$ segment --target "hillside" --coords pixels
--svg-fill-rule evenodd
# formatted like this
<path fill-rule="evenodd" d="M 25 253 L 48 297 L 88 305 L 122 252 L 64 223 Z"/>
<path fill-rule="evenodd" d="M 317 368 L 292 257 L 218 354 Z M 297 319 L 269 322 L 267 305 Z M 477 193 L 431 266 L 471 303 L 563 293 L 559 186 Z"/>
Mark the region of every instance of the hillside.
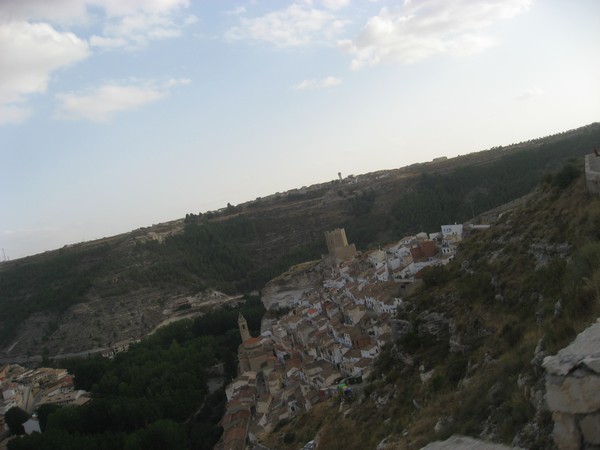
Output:
<path fill-rule="evenodd" d="M 183 314 L 197 314 L 221 301 L 236 301 L 234 295 L 258 289 L 293 264 L 318 257 L 324 251 L 322 235 L 325 230 L 341 226 L 346 228 L 348 239 L 363 249 L 396 239 L 409 232 L 435 229 L 443 222 L 460 222 L 526 194 L 544 174 L 559 167 L 565 159 L 583 155 L 600 142 L 600 123 L 533 141 L 450 159 L 346 178 L 286 192 L 205 214 L 188 214 L 186 218 L 95 241 L 67 246 L 59 250 L 0 264 L 0 340 L 3 359 L 20 361 L 35 357 L 71 354 L 108 347 L 121 340 L 143 336 L 165 321 Z"/>
<path fill-rule="evenodd" d="M 292 449 L 317 436 L 320 448 L 417 449 L 434 440 L 444 439 L 454 434 L 462 434 L 531 449 L 552 449 L 552 418 L 545 405 L 544 369 L 540 366 L 544 356 L 554 354 L 600 315 L 600 198 L 587 193 L 579 162 L 576 166 L 568 165 L 556 174 L 546 176 L 524 204 L 505 214 L 491 228 L 473 235 L 463 243 L 455 260 L 447 266 L 429 269 L 424 276 L 422 288 L 404 301 L 396 323 L 394 341 L 377 360 L 375 370 L 365 395 L 348 405 L 340 405 L 336 398 L 276 429 L 266 444 L 270 448 Z M 385 440 L 388 446 L 377 447 Z"/>

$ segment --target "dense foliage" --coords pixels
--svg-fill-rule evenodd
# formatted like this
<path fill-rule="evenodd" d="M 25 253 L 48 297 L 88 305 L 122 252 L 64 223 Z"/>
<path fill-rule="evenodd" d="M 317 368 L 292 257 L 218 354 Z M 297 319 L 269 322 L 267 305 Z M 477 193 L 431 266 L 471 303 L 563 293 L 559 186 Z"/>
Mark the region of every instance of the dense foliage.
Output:
<path fill-rule="evenodd" d="M 303 261 L 314 252 L 313 247 L 301 248 L 261 269 L 256 268 L 243 245 L 256 236 L 250 219 L 241 216 L 217 222 L 187 224 L 183 233 L 169 237 L 163 244 L 153 241 L 125 247 L 134 254 L 127 256 L 121 254 L 115 261 L 115 247 L 123 244 L 123 240 L 88 248 L 77 246 L 61 249 L 57 255 L 33 262 L 26 260 L 16 262 L 9 268 L 0 272 L 0 303 L 3 307 L 0 315 L 3 319 L 3 325 L 0 329 L 0 342 L 8 342 L 13 336 L 19 324 L 33 313 L 40 312 L 59 314 L 71 306 L 86 300 L 90 294 L 106 296 L 124 295 L 142 287 L 155 287 L 176 292 L 182 289 L 186 292 L 196 293 L 209 287 L 216 288 L 229 293 L 248 292 L 261 286 L 270 278 L 280 273 L 292 264 Z M 118 274 L 116 283 L 106 279 L 112 270 Z M 49 328 L 47 335 L 55 330 Z"/>
<path fill-rule="evenodd" d="M 236 291 L 235 283 L 245 279 L 245 274 L 253 268 L 253 262 L 242 245 L 255 237 L 255 232 L 251 220 L 241 216 L 217 222 L 187 223 L 183 233 L 168 237 L 162 245 L 156 241 L 137 245 L 136 250 L 143 255 L 145 260 L 153 261 L 153 264 L 130 269 L 130 276 L 137 281 L 147 284 L 157 283 L 190 286 L 199 291 L 209 286 L 231 293 Z"/>
<path fill-rule="evenodd" d="M 585 133 L 567 140 L 558 139 L 542 143 L 529 150 L 509 153 L 488 164 L 482 165 L 460 167 L 449 173 L 431 173 L 424 171 L 412 189 L 397 200 L 392 209 L 395 231 L 400 235 L 410 232 L 429 231 L 436 229 L 443 223 L 462 223 L 481 213 L 513 200 L 528 193 L 542 178 L 560 167 L 566 159 L 587 154 L 600 138 L 600 132 Z M 572 165 L 567 165 L 561 172 L 554 175 L 556 183 L 563 183 L 565 188 L 580 172 Z"/>
<path fill-rule="evenodd" d="M 91 389 L 93 400 L 84 406 L 44 407 L 39 411 L 44 427 L 44 434 L 30 436 L 10 442 L 9 448 L 13 450 L 28 449 L 110 448 L 115 449 L 211 449 L 222 434 L 218 424 L 222 416 L 225 401 L 223 388 L 209 395 L 206 381 L 212 376 L 210 370 L 223 363 L 224 373 L 217 377 L 225 382 L 236 374 L 236 352 L 240 341 L 237 319 L 240 312 L 246 316 L 250 330 L 257 332 L 264 309 L 258 298 L 249 298 L 242 306 L 217 310 L 193 321 L 184 320 L 165 327 L 125 353 L 121 353 L 112 361 L 99 356 L 63 361 L 64 365 L 74 374 L 77 389 Z"/>
<path fill-rule="evenodd" d="M 10 318 L 0 330 L 0 342 L 4 342 L 11 337 L 21 321 L 34 312 L 49 310 L 61 312 L 74 304 L 79 303 L 91 287 L 93 278 L 101 273 L 106 263 L 105 257 L 108 250 L 108 246 L 100 246 L 92 249 L 82 249 L 77 247 L 61 249 L 56 256 L 46 258 L 40 261 L 31 263 L 25 260 L 14 263 L 11 269 L 0 272 L 0 305 L 2 305 L 1 316 Z"/>

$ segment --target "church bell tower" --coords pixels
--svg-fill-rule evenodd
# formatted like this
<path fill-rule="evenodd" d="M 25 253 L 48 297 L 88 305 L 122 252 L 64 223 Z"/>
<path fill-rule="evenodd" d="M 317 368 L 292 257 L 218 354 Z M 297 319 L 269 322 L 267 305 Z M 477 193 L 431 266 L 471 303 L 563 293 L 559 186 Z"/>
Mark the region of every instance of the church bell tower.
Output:
<path fill-rule="evenodd" d="M 240 334 L 242 341 L 243 342 L 244 342 L 251 338 L 251 336 L 249 332 L 247 322 L 243 315 L 240 312 L 238 318 L 238 323 Z"/>

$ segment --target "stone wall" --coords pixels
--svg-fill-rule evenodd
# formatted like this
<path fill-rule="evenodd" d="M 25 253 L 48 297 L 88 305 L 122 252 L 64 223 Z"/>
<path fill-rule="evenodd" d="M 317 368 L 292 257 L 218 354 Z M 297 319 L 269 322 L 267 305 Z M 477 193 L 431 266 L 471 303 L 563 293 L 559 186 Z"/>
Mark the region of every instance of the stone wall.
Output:
<path fill-rule="evenodd" d="M 600 157 L 598 157 L 593 153 L 592 153 L 585 156 L 585 171 L 586 185 L 588 189 L 591 193 L 600 194 Z"/>
<path fill-rule="evenodd" d="M 600 320 L 577 336 L 570 345 L 559 351 L 557 355 L 546 357 L 543 364 L 546 370 L 546 400 L 554 421 L 553 438 L 559 450 L 576 450 L 580 449 L 593 450 L 600 449 Z"/>

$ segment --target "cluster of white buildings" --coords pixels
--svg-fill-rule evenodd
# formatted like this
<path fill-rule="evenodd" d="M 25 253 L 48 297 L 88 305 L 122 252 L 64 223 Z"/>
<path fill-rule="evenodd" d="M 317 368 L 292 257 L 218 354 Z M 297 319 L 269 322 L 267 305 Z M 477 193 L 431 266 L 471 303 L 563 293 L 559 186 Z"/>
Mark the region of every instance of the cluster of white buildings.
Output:
<path fill-rule="evenodd" d="M 321 285 L 304 291 L 291 290 L 291 295 L 279 293 L 277 301 L 266 298 L 262 299 L 266 306 L 290 311 L 276 320 L 263 320 L 261 336 L 251 338 L 244 318 L 240 316 L 239 323 L 243 342 L 238 351 L 240 376 L 227 387 L 228 407 L 223 423 L 224 434 L 218 448 L 241 449 L 249 432 L 255 435 L 271 431 L 280 421 L 312 408 L 315 404 L 335 394 L 340 380 L 349 380 L 359 382 L 370 374 L 374 359 L 391 339 L 392 321 L 402 303 L 401 295 L 405 289 L 419 277 L 423 268 L 433 264 L 445 264 L 452 259 L 463 234 L 463 225 L 443 225 L 440 232 L 406 237 L 394 244 L 350 258 L 354 250 L 347 242 L 342 229 L 326 234 L 329 254 L 318 266 L 322 274 Z"/>
<path fill-rule="evenodd" d="M 58 369 L 42 367 L 35 369 L 28 369 L 18 365 L 6 364 L 0 368 L 0 388 L 2 392 L 2 399 L 0 403 L 0 431 L 5 429 L 4 414 L 13 407 L 18 407 L 31 414 L 35 410 L 42 405 L 47 404 L 65 405 L 69 404 L 80 405 L 90 400 L 85 391 L 74 389 L 73 377 L 69 375 L 66 369 Z M 40 431 L 37 419 L 33 417 L 23 425 L 28 434 L 34 431 Z"/>

